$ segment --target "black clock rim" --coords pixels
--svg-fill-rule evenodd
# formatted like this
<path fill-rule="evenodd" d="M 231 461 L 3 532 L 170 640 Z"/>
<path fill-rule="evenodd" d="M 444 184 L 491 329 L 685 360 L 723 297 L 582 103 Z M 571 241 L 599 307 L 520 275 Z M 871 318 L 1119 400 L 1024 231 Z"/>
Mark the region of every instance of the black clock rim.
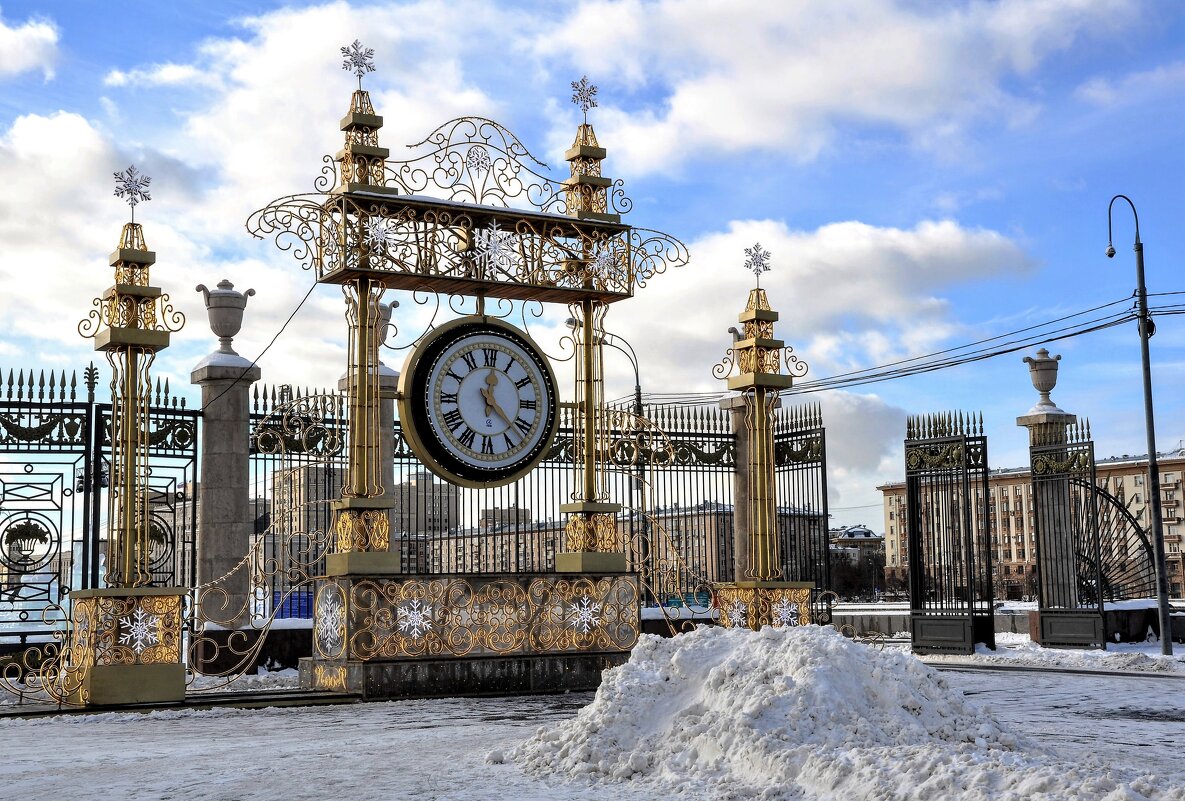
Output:
<path fill-rule="evenodd" d="M 536 346 L 515 328 L 506 324 L 496 324 L 491 320 L 472 320 L 456 324 L 425 343 L 417 355 L 416 365 L 405 394 L 404 412 L 410 416 L 420 444 L 436 466 L 461 483 L 495 486 L 512 482 L 538 463 L 551 443 L 558 427 L 558 415 L 556 411 L 556 386 L 550 367 Z M 478 468 L 453 456 L 439 438 L 428 417 L 427 386 L 432 366 L 445 350 L 458 340 L 476 333 L 500 336 L 515 343 L 536 361 L 552 402 L 545 405 L 544 434 L 533 448 L 528 451 L 514 464 L 496 468 Z"/>

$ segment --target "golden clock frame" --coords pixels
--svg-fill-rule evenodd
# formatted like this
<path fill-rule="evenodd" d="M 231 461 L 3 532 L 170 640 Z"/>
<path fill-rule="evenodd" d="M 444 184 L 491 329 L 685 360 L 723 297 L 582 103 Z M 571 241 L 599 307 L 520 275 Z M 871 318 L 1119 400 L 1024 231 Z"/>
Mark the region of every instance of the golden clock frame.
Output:
<path fill-rule="evenodd" d="M 491 488 L 513 483 L 527 474 L 541 462 L 550 448 L 558 430 L 559 388 L 550 362 L 543 351 L 527 332 L 498 318 L 477 314 L 453 319 L 437 327 L 419 341 L 408 356 L 400 375 L 397 398 L 402 433 L 413 453 L 432 473 L 449 482 L 469 488 Z M 425 367 L 422 357 L 430 345 L 456 328 L 475 324 L 509 333 L 525 342 L 533 352 L 550 382 L 551 390 L 548 430 L 534 457 L 523 463 L 509 475 L 498 479 L 477 480 L 457 475 L 439 463 L 424 440 L 412 412 L 412 404 L 416 402 L 411 391 L 411 384 Z"/>

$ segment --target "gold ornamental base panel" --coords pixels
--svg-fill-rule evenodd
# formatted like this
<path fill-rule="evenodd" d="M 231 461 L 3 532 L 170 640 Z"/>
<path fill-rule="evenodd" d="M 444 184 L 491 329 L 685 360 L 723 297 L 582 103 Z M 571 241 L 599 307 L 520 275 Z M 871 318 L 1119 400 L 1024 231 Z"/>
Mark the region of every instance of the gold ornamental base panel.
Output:
<path fill-rule="evenodd" d="M 720 624 L 727 628 L 740 627 L 758 630 L 763 626 L 797 626 L 811 623 L 810 603 L 811 593 L 815 586 L 813 582 L 762 582 L 754 581 L 716 585 L 716 597 L 720 612 Z"/>
<path fill-rule="evenodd" d="M 181 657 L 182 629 L 182 607 L 188 590 L 177 587 L 145 587 L 79 590 L 72 593 L 72 624 L 66 680 L 71 702 L 89 706 L 101 706 L 182 701 L 185 697 L 186 677 Z"/>
<path fill-rule="evenodd" d="M 636 575 L 546 574 L 507 575 L 344 575 L 331 577 L 319 586 L 314 603 L 313 658 L 301 662 L 301 686 L 306 689 L 356 693 L 371 697 L 414 697 L 491 692 L 503 685 L 506 691 L 540 692 L 595 687 L 602 669 L 625 660 L 638 638 L 640 590 Z"/>

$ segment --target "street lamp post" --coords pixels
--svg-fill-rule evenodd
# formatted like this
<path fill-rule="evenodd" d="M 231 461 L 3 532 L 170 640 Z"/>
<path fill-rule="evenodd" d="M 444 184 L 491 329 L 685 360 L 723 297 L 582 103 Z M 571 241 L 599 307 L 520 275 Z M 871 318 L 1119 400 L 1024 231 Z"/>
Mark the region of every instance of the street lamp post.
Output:
<path fill-rule="evenodd" d="M 1112 226 L 1112 209 L 1116 200 L 1123 199 L 1131 207 L 1135 221 L 1135 238 L 1133 249 L 1136 255 L 1137 285 L 1136 289 L 1138 325 L 1140 334 L 1146 431 L 1149 465 L 1151 525 L 1156 567 L 1157 592 L 1162 654 L 1169 655 L 1173 654 L 1171 627 L 1169 612 L 1166 556 L 1162 526 L 1162 515 L 1159 472 L 1156 448 L 1149 343 L 1149 339 L 1154 333 L 1155 327 L 1148 310 L 1143 257 L 1143 248 L 1139 233 L 1138 215 L 1133 202 L 1126 195 L 1118 194 L 1111 199 L 1108 208 L 1108 244 L 1106 255 L 1110 258 L 1115 255 L 1111 234 Z"/>

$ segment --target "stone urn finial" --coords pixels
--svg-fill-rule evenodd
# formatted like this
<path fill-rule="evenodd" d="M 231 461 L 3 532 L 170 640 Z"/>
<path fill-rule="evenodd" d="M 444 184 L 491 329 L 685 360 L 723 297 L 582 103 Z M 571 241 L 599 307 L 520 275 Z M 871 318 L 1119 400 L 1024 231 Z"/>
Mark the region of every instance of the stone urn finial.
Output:
<path fill-rule="evenodd" d="M 217 288 L 212 291 L 200 283 L 195 290 L 204 294 L 210 327 L 219 338 L 220 344 L 219 353 L 237 356 L 232 346 L 233 337 L 240 331 L 247 298 L 256 294 L 254 289 L 249 289 L 244 293 L 234 291 L 234 284 L 224 278 L 217 284 Z"/>
<path fill-rule="evenodd" d="M 1037 351 L 1037 358 L 1024 357 L 1023 361 L 1029 365 L 1030 378 L 1034 387 L 1040 394 L 1040 400 L 1033 408 L 1032 412 L 1051 411 L 1062 411 L 1050 400 L 1050 394 L 1057 383 L 1058 365 L 1061 355 L 1050 357 L 1048 349 L 1042 348 Z"/>

